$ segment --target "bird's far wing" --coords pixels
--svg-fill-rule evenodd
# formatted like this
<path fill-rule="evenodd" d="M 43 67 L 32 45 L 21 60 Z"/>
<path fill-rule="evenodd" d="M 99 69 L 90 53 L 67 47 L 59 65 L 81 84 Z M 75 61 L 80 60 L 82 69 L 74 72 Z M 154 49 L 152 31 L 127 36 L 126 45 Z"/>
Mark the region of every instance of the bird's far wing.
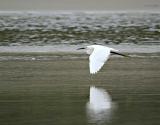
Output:
<path fill-rule="evenodd" d="M 90 73 L 93 74 L 97 73 L 102 67 L 109 57 L 110 53 L 110 50 L 107 48 L 103 47 L 101 48 L 95 48 L 91 55 L 90 54 L 89 61 Z"/>

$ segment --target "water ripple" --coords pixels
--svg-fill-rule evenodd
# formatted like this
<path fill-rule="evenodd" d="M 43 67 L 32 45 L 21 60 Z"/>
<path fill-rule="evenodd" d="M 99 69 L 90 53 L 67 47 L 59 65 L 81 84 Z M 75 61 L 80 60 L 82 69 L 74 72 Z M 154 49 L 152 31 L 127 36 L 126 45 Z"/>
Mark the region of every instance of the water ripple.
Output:
<path fill-rule="evenodd" d="M 92 43 L 96 42 L 98 43 L 117 44 L 124 43 L 145 44 L 149 44 L 145 41 L 154 41 L 154 43 L 149 43 L 150 44 L 159 44 L 160 38 L 160 13 L 147 13 L 143 12 L 139 13 L 123 13 L 93 12 L 62 12 L 39 13 L 33 12 L 0 12 L 0 45 L 6 46 L 23 45 L 45 45 L 66 44 L 73 45 L 77 44 Z"/>

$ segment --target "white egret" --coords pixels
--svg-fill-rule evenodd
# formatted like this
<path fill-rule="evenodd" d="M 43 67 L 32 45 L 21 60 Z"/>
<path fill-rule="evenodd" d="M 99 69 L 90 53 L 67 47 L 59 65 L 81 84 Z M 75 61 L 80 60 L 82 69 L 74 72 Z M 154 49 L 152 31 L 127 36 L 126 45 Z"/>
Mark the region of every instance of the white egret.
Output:
<path fill-rule="evenodd" d="M 115 54 L 127 57 L 129 56 L 123 54 L 119 52 L 120 51 L 109 47 L 108 47 L 100 45 L 89 45 L 91 46 L 87 46 L 82 48 L 78 48 L 78 50 L 82 49 L 86 49 L 87 54 L 91 55 L 89 57 L 89 63 L 90 73 L 93 74 L 97 73 L 102 67 L 104 64 L 108 59 L 110 55 L 111 54 Z"/>

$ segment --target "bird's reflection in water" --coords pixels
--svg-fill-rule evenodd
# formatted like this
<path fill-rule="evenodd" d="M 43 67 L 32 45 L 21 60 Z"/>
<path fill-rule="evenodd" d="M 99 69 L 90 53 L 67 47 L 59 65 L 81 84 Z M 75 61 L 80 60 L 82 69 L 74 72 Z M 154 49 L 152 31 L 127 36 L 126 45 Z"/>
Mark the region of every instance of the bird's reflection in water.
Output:
<path fill-rule="evenodd" d="M 111 100 L 111 98 L 107 91 L 106 91 L 103 89 L 97 88 L 93 86 L 91 86 L 90 89 L 89 102 L 87 104 L 87 115 L 89 123 L 95 123 L 99 125 L 105 124 L 110 122 L 110 121 L 112 114 L 113 108 L 113 104 Z"/>

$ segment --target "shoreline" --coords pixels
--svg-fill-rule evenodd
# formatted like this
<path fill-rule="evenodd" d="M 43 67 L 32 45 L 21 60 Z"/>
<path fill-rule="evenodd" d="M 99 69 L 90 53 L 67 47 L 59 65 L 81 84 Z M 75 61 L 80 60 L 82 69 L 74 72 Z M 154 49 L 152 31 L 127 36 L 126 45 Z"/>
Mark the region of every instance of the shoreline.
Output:
<path fill-rule="evenodd" d="M 77 48 L 83 47 L 88 45 L 55 45 L 53 46 L 0 46 L 0 61 L 5 61 L 20 60 L 24 61 L 43 60 L 68 60 L 87 59 L 88 57 L 88 56 L 85 51 L 86 50 L 77 50 Z M 159 58 L 160 56 L 160 45 L 128 45 L 122 44 L 120 45 L 106 45 L 109 47 L 117 49 L 121 52 L 128 55 L 133 58 Z M 111 58 L 122 58 L 121 56 L 113 55 L 112 54 Z"/>
<path fill-rule="evenodd" d="M 89 45 L 87 44 L 82 44 L 80 45 L 55 45 L 39 46 L 8 46 L 0 46 L 0 53 L 81 53 L 85 52 L 82 50 L 78 50 L 77 52 L 77 48 L 83 47 Z M 106 46 L 117 49 L 122 52 L 125 53 L 156 53 L 160 53 L 160 44 L 154 45 L 140 45 L 132 44 L 134 45 L 128 44 L 121 44 L 117 45 L 103 45 Z"/>

